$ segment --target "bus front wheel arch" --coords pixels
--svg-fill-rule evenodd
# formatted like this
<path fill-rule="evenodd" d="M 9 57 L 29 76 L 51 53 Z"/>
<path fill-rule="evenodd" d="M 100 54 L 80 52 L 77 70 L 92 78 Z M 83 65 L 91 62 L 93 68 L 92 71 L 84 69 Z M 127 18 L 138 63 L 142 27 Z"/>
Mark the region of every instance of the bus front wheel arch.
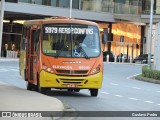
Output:
<path fill-rule="evenodd" d="M 49 88 L 45 88 L 40 86 L 40 82 L 38 77 L 37 82 L 37 91 L 40 93 L 45 94 L 50 91 L 52 90 Z"/>
<path fill-rule="evenodd" d="M 46 89 L 40 86 L 40 83 L 38 78 L 37 89 L 37 90 L 39 93 L 46 94 Z"/>

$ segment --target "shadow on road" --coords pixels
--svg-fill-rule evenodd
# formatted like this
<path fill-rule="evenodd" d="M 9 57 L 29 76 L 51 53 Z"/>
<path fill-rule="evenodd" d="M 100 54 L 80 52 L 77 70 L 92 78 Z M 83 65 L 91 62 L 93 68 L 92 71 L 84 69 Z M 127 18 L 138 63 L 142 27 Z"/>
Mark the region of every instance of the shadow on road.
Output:
<path fill-rule="evenodd" d="M 53 89 L 55 90 L 48 91 L 47 94 L 49 96 L 61 96 L 74 97 L 89 97 L 91 96 L 80 92 L 75 92 L 63 90 L 59 90 Z"/>

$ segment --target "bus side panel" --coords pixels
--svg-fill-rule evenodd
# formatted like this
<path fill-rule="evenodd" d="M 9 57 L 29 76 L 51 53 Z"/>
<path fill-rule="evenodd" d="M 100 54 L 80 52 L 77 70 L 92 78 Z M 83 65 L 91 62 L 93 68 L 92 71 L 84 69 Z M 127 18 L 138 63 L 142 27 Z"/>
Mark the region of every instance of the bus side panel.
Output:
<path fill-rule="evenodd" d="M 21 75 L 23 79 L 25 79 L 25 75 L 26 63 L 26 52 L 25 51 L 21 51 L 20 54 L 19 65 L 20 75 Z"/>

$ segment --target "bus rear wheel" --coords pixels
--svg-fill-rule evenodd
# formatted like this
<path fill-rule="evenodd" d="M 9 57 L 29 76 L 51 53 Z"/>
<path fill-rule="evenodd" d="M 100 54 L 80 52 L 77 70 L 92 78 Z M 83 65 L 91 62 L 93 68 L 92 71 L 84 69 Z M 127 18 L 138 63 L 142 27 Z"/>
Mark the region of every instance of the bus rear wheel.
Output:
<path fill-rule="evenodd" d="M 91 96 L 96 97 L 98 94 L 98 89 L 90 89 L 90 92 Z"/>
<path fill-rule="evenodd" d="M 26 80 L 26 84 L 27 90 L 33 90 L 34 85 L 31 83 L 27 81 Z"/>

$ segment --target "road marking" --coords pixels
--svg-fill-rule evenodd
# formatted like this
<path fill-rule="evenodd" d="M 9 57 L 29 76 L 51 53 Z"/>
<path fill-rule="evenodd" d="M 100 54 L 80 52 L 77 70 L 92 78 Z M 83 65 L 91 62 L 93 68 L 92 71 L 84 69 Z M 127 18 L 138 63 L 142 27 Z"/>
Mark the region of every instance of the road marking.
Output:
<path fill-rule="evenodd" d="M 150 103 L 154 103 L 151 101 L 145 101 L 143 102 Z"/>
<path fill-rule="evenodd" d="M 15 71 L 20 71 L 17 69 L 10 69 L 8 70 Z"/>
<path fill-rule="evenodd" d="M 4 72 L 11 71 L 19 71 L 19 69 L 15 68 L 0 68 L 0 72 Z"/>
<path fill-rule="evenodd" d="M 104 94 L 109 94 L 111 93 L 103 92 L 101 93 Z"/>
<path fill-rule="evenodd" d="M 7 72 L 9 70 L 4 69 L 0 69 L 0 72 Z"/>
<path fill-rule="evenodd" d="M 160 91 L 155 91 L 158 92 L 160 93 Z"/>
<path fill-rule="evenodd" d="M 139 74 L 135 74 L 135 75 L 127 77 L 127 79 L 132 79 L 136 76 L 141 75 Z"/>
<path fill-rule="evenodd" d="M 131 87 L 134 89 L 138 89 L 138 90 L 142 88 L 135 87 Z"/>
<path fill-rule="evenodd" d="M 5 85 L 10 86 L 10 84 L 0 81 L 0 85 Z"/>
<path fill-rule="evenodd" d="M 121 97 L 121 98 L 125 96 L 118 95 L 114 95 L 117 97 Z"/>
<path fill-rule="evenodd" d="M 117 86 L 118 84 L 115 83 L 111 83 L 109 84 Z"/>
<path fill-rule="evenodd" d="M 140 99 L 134 98 L 127 98 L 131 100 L 136 100 L 136 101 Z"/>
<path fill-rule="evenodd" d="M 156 104 L 159 106 L 160 106 L 160 104 Z"/>

